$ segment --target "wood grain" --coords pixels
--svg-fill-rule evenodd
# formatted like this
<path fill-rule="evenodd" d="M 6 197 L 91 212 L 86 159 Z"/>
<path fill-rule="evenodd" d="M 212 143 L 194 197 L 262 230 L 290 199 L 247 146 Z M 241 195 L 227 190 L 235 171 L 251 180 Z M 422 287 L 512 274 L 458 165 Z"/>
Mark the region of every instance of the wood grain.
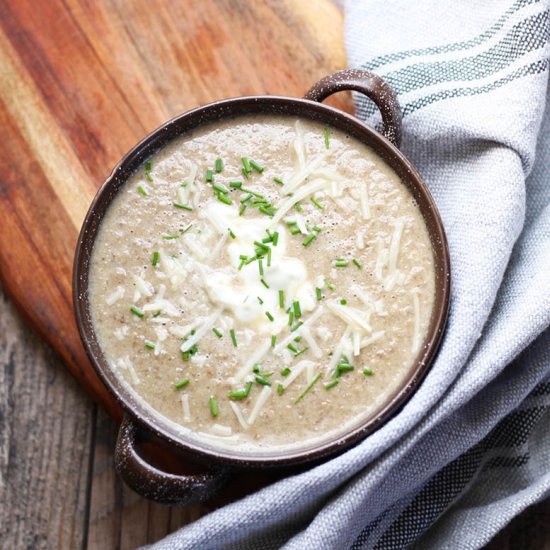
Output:
<path fill-rule="evenodd" d="M 78 548 L 83 546 L 86 536 L 90 451 L 93 447 L 92 432 L 93 404 L 67 373 L 59 368 L 59 360 L 20 319 L 0 287 L 0 540 L 0 548 Z"/>
<path fill-rule="evenodd" d="M 301 95 L 318 78 L 345 65 L 341 12 L 328 0 L 317 0 L 306 3 L 296 0 L 258 2 L 212 0 L 158 1 L 152 11 L 147 0 L 108 0 L 94 1 L 54 0 L 39 3 L 29 0 L 0 3 L 0 123 L 7 138 L 0 154 L 3 169 L 0 179 L 0 278 L 16 304 L 41 335 L 58 351 L 76 380 L 117 419 L 121 412 L 93 373 L 80 345 L 72 314 L 70 281 L 74 249 L 80 223 L 95 192 L 124 153 L 143 136 L 169 118 L 192 107 L 225 97 L 255 94 Z M 350 103 L 337 99 L 337 104 L 346 108 Z"/>

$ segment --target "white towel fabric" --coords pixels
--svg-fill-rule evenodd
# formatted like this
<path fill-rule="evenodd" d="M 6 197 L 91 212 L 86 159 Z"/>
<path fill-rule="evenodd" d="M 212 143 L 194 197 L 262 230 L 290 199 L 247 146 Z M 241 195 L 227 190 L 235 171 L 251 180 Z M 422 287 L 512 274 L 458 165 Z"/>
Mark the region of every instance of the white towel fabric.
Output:
<path fill-rule="evenodd" d="M 368 68 L 383 77 L 397 90 L 404 115 L 403 151 L 422 173 L 438 204 L 448 234 L 453 268 L 452 304 L 447 332 L 439 355 L 425 382 L 399 415 L 353 450 L 305 473 L 282 480 L 242 500 L 222 508 L 166 538 L 152 548 L 326 549 L 363 548 L 389 549 L 406 547 L 468 549 L 482 546 L 522 509 L 550 494 L 550 194 L 550 113 L 545 111 L 549 56 L 549 0 L 486 0 L 354 1 L 346 5 L 346 34 L 350 66 Z M 358 115 L 376 124 L 371 104 L 357 97 Z"/>

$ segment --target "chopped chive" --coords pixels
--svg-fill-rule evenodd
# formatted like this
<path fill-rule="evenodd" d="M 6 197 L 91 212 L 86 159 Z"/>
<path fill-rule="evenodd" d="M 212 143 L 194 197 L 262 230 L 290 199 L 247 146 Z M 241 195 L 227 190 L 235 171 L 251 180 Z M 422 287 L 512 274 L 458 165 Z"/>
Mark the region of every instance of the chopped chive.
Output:
<path fill-rule="evenodd" d="M 303 322 L 301 321 L 297 323 L 292 327 L 291 327 L 290 331 L 293 332 L 295 331 L 303 325 Z"/>
<path fill-rule="evenodd" d="M 153 316 L 154 318 L 159 316 L 162 312 L 162 310 L 159 310 L 153 314 Z"/>
<path fill-rule="evenodd" d="M 363 371 L 363 374 L 366 376 L 372 376 L 374 373 L 371 369 L 367 368 L 366 367 Z"/>
<path fill-rule="evenodd" d="M 283 394 L 285 390 L 284 386 L 283 386 L 280 382 L 277 387 L 277 393 L 279 396 Z"/>
<path fill-rule="evenodd" d="M 141 318 L 143 318 L 145 314 L 141 309 L 134 305 L 133 304 L 130 308 L 130 311 L 138 317 Z"/>
<path fill-rule="evenodd" d="M 213 329 L 212 327 L 212 331 L 218 338 L 222 338 L 223 336 L 223 332 L 222 332 L 218 329 L 214 327 Z"/>
<path fill-rule="evenodd" d="M 210 183 L 213 182 L 213 172 L 211 169 L 207 169 L 205 175 L 205 180 Z"/>
<path fill-rule="evenodd" d="M 230 205 L 232 204 L 232 200 L 223 193 L 217 193 L 217 195 L 216 196 L 219 201 L 228 205 Z"/>
<path fill-rule="evenodd" d="M 309 347 L 305 347 L 307 348 L 303 348 L 303 349 L 298 351 L 295 355 L 295 357 L 296 357 L 308 351 L 309 349 Z"/>
<path fill-rule="evenodd" d="M 251 171 L 251 165 L 249 159 L 245 157 L 242 157 L 241 159 L 243 167 L 243 171 L 248 177 L 248 173 L 249 175 Z"/>
<path fill-rule="evenodd" d="M 353 259 L 352 261 L 353 263 L 358 269 L 362 269 L 362 265 L 357 259 Z"/>
<path fill-rule="evenodd" d="M 322 300 L 323 296 L 322 297 L 322 292 L 320 288 L 316 288 L 316 296 L 318 301 Z"/>
<path fill-rule="evenodd" d="M 268 283 L 262 278 L 261 277 L 260 281 L 265 287 L 269 289 L 270 287 Z"/>
<path fill-rule="evenodd" d="M 244 213 L 247 207 L 245 206 L 247 205 L 242 205 L 239 210 L 239 216 L 242 216 Z"/>
<path fill-rule="evenodd" d="M 217 417 L 219 413 L 218 404 L 216 398 L 212 395 L 209 400 L 210 412 L 213 417 Z"/>
<path fill-rule="evenodd" d="M 149 194 L 146 189 L 142 186 L 138 186 L 137 189 L 138 193 L 143 196 L 145 197 L 149 195 Z"/>
<path fill-rule="evenodd" d="M 264 274 L 263 263 L 261 258 L 258 260 L 259 274 L 263 277 Z"/>
<path fill-rule="evenodd" d="M 310 201 L 319 209 L 324 209 L 324 205 L 323 205 L 317 201 L 314 197 L 310 197 Z"/>
<path fill-rule="evenodd" d="M 328 127 L 325 127 L 324 130 L 324 139 L 325 147 L 328 151 L 330 148 L 330 140 L 329 131 Z"/>
<path fill-rule="evenodd" d="M 321 373 L 318 373 L 302 393 L 295 401 L 295 403 L 297 403 L 308 393 L 321 377 Z"/>
<path fill-rule="evenodd" d="M 242 182 L 240 181 L 230 181 L 229 184 L 230 187 L 233 188 L 237 189 L 242 187 Z"/>
<path fill-rule="evenodd" d="M 274 177 L 273 180 L 273 181 L 279 185 L 284 185 L 284 183 L 282 179 L 278 177 Z"/>
<path fill-rule="evenodd" d="M 294 315 L 292 311 L 289 311 L 288 313 L 289 315 L 288 326 L 291 326 L 294 320 Z"/>
<path fill-rule="evenodd" d="M 255 376 L 255 381 L 259 384 L 265 386 L 270 386 L 272 385 L 271 381 L 266 378 L 263 376 L 258 374 L 258 375 Z"/>
<path fill-rule="evenodd" d="M 193 223 L 192 223 L 188 225 L 185 229 L 180 232 L 181 234 L 182 235 L 186 233 L 190 230 L 193 225 Z"/>
<path fill-rule="evenodd" d="M 228 393 L 228 397 L 234 399 L 242 399 L 247 398 L 249 394 L 254 383 L 250 382 L 249 381 L 246 385 L 245 389 L 239 390 L 235 390 L 231 391 Z"/>
<path fill-rule="evenodd" d="M 217 183 L 213 183 L 212 185 L 213 189 L 214 189 L 220 193 L 226 194 L 229 193 L 229 189 L 227 189 L 224 185 Z"/>
<path fill-rule="evenodd" d="M 152 257 L 152 266 L 155 267 L 158 265 L 159 260 L 160 256 L 158 251 L 154 251 Z"/>
<path fill-rule="evenodd" d="M 348 262 L 345 260 L 340 258 L 336 260 L 335 261 L 334 267 L 339 268 L 344 268 L 348 266 Z"/>
<path fill-rule="evenodd" d="M 297 212 L 301 212 L 302 211 L 302 207 L 300 203 L 298 202 L 294 205 L 294 209 L 295 208 Z"/>
<path fill-rule="evenodd" d="M 272 335 L 271 338 L 271 347 L 274 348 L 276 344 L 277 337 L 276 335 Z"/>
<path fill-rule="evenodd" d="M 307 247 L 316 237 L 317 236 L 313 233 L 310 233 L 303 241 L 302 243 L 304 247 Z"/>
<path fill-rule="evenodd" d="M 234 329 L 230 329 L 230 336 L 234 347 L 237 347 L 237 343 L 236 334 Z"/>
<path fill-rule="evenodd" d="M 188 385 L 190 382 L 191 381 L 187 378 L 185 378 L 175 384 L 175 388 L 177 389 L 181 389 Z"/>
<path fill-rule="evenodd" d="M 272 316 L 270 312 L 266 311 L 265 314 L 268 319 L 272 322 L 274 321 L 274 317 Z"/>
<path fill-rule="evenodd" d="M 335 286 L 329 281 L 325 279 L 325 284 L 328 289 L 332 291 L 336 290 L 335 289 Z"/>
<path fill-rule="evenodd" d="M 335 372 L 335 378 L 339 378 L 343 372 L 349 372 L 354 370 L 354 367 L 348 363 L 342 363 L 338 365 L 337 366 Z"/>
<path fill-rule="evenodd" d="M 151 173 L 152 167 L 152 163 L 149 161 L 148 160 L 145 164 L 145 173 L 146 179 L 150 182 L 154 181 Z"/>
<path fill-rule="evenodd" d="M 341 299 L 340 302 L 341 305 L 347 305 L 347 300 L 345 299 Z"/>
<path fill-rule="evenodd" d="M 288 345 L 287 343 L 287 349 L 288 349 L 295 354 L 298 353 L 298 350 L 293 344 L 289 343 Z"/>
<path fill-rule="evenodd" d="M 248 188 L 241 187 L 243 188 L 240 189 L 244 192 L 246 192 L 260 199 L 264 199 L 264 197 L 262 194 Z"/>
<path fill-rule="evenodd" d="M 271 267 L 271 258 L 272 252 L 271 247 L 268 251 L 267 258 L 267 266 L 270 267 Z"/>
<path fill-rule="evenodd" d="M 301 342 L 302 338 L 301 336 L 298 336 L 294 338 L 294 341 L 297 342 Z"/>
<path fill-rule="evenodd" d="M 176 202 L 173 202 L 172 205 L 177 208 L 182 209 L 189 211 L 193 211 L 193 207 Z"/>
<path fill-rule="evenodd" d="M 259 241 L 254 241 L 253 244 L 259 248 L 264 249 L 266 252 L 266 254 L 269 247 L 267 246 L 263 243 Z"/>
<path fill-rule="evenodd" d="M 256 162 L 254 160 L 251 160 L 250 159 L 249 164 L 256 172 L 261 173 L 264 171 L 264 168 Z"/>
<path fill-rule="evenodd" d="M 236 236 L 234 232 L 229 228 L 228 231 L 229 231 L 229 235 L 230 235 L 232 239 L 236 239 Z"/>
<path fill-rule="evenodd" d="M 166 235 L 162 235 L 162 238 L 166 240 L 170 240 L 179 238 L 180 235 L 176 234 L 168 234 Z"/>
<path fill-rule="evenodd" d="M 154 350 L 155 348 L 155 344 L 153 342 L 146 340 L 145 339 L 144 344 L 147 349 Z"/>
<path fill-rule="evenodd" d="M 223 162 L 221 158 L 217 158 L 215 162 L 215 169 L 216 173 L 218 173 L 222 172 L 223 168 Z"/>
<path fill-rule="evenodd" d="M 281 371 L 281 375 L 284 377 L 286 377 L 291 373 L 291 369 L 287 367 Z"/>
<path fill-rule="evenodd" d="M 278 232 L 274 232 L 272 235 L 272 240 L 273 246 L 277 246 L 278 242 L 279 233 Z"/>
<path fill-rule="evenodd" d="M 297 227 L 293 227 L 289 229 L 292 236 L 293 235 L 300 234 L 301 232 L 299 228 Z"/>
<path fill-rule="evenodd" d="M 261 299 L 262 298 L 258 296 L 257 298 L 260 305 L 263 305 L 264 301 Z"/>
<path fill-rule="evenodd" d="M 300 316 L 301 318 L 301 309 L 299 301 L 294 301 L 293 304 L 293 310 L 295 318 L 298 319 Z"/>
<path fill-rule="evenodd" d="M 333 379 L 333 380 L 324 384 L 325 389 L 328 390 L 338 385 L 339 381 L 338 379 Z"/>
<path fill-rule="evenodd" d="M 321 231 L 321 228 L 317 226 L 313 226 L 313 228 L 312 229 L 317 232 L 317 233 Z"/>
<path fill-rule="evenodd" d="M 283 290 L 279 290 L 278 292 L 279 298 L 279 305 L 281 309 L 284 309 L 285 305 L 284 292 Z"/>
<path fill-rule="evenodd" d="M 252 371 L 257 374 L 260 373 L 261 365 L 260 365 L 256 363 L 256 364 L 253 365 L 253 367 Z"/>

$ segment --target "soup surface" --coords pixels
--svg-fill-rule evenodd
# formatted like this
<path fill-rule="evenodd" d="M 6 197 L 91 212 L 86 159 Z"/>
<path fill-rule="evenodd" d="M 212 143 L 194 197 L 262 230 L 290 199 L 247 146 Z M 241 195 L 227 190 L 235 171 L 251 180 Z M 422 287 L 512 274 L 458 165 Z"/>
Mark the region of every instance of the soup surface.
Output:
<path fill-rule="evenodd" d="M 157 153 L 134 174 L 116 196 L 102 222 L 92 255 L 89 292 L 92 319 L 100 346 L 112 369 L 131 391 L 182 434 L 207 445 L 257 453 L 303 448 L 334 438 L 376 413 L 387 403 L 407 375 L 422 346 L 432 314 L 435 284 L 432 249 L 425 223 L 411 195 L 393 171 L 370 148 L 339 131 L 308 120 L 279 116 L 254 116 L 234 119 L 184 135 Z"/>

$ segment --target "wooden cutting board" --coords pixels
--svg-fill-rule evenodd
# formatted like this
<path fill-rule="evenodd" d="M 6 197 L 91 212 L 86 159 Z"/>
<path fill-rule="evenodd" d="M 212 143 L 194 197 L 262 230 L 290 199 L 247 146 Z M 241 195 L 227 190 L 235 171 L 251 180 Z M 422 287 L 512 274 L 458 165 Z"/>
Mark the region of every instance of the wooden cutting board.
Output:
<path fill-rule="evenodd" d="M 119 408 L 94 373 L 81 346 L 72 312 L 71 279 L 73 258 L 78 232 L 92 197 L 120 158 L 140 139 L 168 119 L 195 106 L 226 97 L 259 94 L 300 96 L 319 78 L 345 66 L 341 13 L 330 0 L 278 0 L 262 1 L 230 0 L 83 0 L 13 1 L 0 4 L 0 125 L 3 137 L 0 154 L 0 279 L 16 304 L 45 340 L 57 350 L 76 379 L 114 418 L 120 419 Z M 348 109 L 349 97 L 332 103 Z"/>

